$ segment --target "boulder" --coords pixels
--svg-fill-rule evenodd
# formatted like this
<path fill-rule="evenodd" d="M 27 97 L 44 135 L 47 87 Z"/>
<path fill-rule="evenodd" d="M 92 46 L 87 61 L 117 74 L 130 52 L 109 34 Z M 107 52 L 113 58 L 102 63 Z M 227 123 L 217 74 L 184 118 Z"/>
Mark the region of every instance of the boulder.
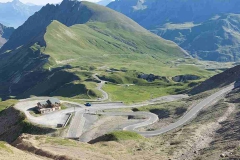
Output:
<path fill-rule="evenodd" d="M 176 76 L 171 79 L 175 82 L 185 82 L 191 80 L 198 80 L 201 78 L 199 76 L 193 75 L 178 75 L 180 76 Z"/>
<path fill-rule="evenodd" d="M 147 80 L 148 82 L 152 82 L 156 80 L 163 80 L 167 82 L 168 82 L 167 78 L 165 77 L 152 74 L 139 74 L 138 77 L 139 78 Z"/>

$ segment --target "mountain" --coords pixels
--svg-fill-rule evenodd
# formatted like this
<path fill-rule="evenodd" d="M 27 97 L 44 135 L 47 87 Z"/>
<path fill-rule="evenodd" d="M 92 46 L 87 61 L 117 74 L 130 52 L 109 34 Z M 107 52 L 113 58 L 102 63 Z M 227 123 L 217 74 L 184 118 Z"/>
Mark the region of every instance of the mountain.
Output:
<path fill-rule="evenodd" d="M 236 0 L 203 0 L 199 1 L 199 0 L 195 1 L 191 0 L 118 0 L 109 4 L 108 7 L 120 12 L 126 15 L 134 20 L 146 28 L 149 29 L 155 28 L 157 26 L 167 23 L 174 23 L 193 22 L 198 23 L 209 19 L 217 14 L 230 13 L 240 13 L 239 9 L 238 9 L 240 5 L 240 1 Z"/>
<path fill-rule="evenodd" d="M 115 0 L 102 0 L 96 3 L 100 5 L 106 6 L 113 1 Z"/>
<path fill-rule="evenodd" d="M 171 41 L 167 41 L 148 31 L 130 19 L 123 15 L 105 7 L 88 2 L 82 2 L 69 0 L 65 0 L 59 5 L 46 5 L 27 20 L 23 25 L 16 29 L 7 43 L 1 48 L 0 57 L 0 74 L 4 76 L 0 77 L 1 86 L 0 89 L 0 95 L 7 95 L 26 97 L 33 95 L 42 96 L 44 95 L 82 98 L 97 97 L 99 94 L 95 87 L 96 82 L 91 75 L 97 72 L 99 67 L 106 66 L 110 68 L 137 70 L 138 71 L 169 74 L 195 72 L 197 68 L 186 69 L 186 66 L 171 67 L 171 61 L 188 56 L 181 48 Z M 198 69 L 199 73 L 204 73 Z"/>
<path fill-rule="evenodd" d="M 226 14 L 219 16 L 217 16 L 211 19 L 198 24 L 189 23 L 179 24 L 166 24 L 162 27 L 151 31 L 157 34 L 164 38 L 174 41 L 179 45 L 190 53 L 194 56 L 205 60 L 218 61 L 222 62 L 235 61 L 240 61 L 240 55 L 239 53 L 240 49 L 240 14 Z"/>
<path fill-rule="evenodd" d="M 2 23 L 8 26 L 11 26 L 16 28 L 24 23 L 29 17 L 29 16 L 33 15 L 36 11 L 40 10 L 42 6 L 32 5 L 30 6 L 21 2 L 18 0 L 13 0 L 12 2 L 2 3 L 0 3 L 0 15 L 5 15 L 0 17 L 0 23 Z"/>
<path fill-rule="evenodd" d="M 238 61 L 239 59 L 238 39 L 239 29 L 239 23 L 238 18 L 240 1 L 236 0 L 227 0 L 223 1 L 215 0 L 203 0 L 199 1 L 185 0 L 160 0 L 162 1 L 154 0 L 118 0 L 109 4 L 108 7 L 120 12 L 126 15 L 134 20 L 147 29 L 161 36 L 166 39 L 172 40 L 178 44 L 194 56 L 204 60 L 219 61 Z M 231 20 L 232 17 L 235 20 Z"/>
<path fill-rule="evenodd" d="M 32 6 L 36 6 L 36 4 L 28 2 L 24 4 L 27 4 L 25 5 Z"/>
<path fill-rule="evenodd" d="M 10 37 L 14 31 L 14 28 L 12 27 L 7 27 L 3 25 L 0 23 L 0 49 L 3 45 L 4 44 L 5 44 Z"/>

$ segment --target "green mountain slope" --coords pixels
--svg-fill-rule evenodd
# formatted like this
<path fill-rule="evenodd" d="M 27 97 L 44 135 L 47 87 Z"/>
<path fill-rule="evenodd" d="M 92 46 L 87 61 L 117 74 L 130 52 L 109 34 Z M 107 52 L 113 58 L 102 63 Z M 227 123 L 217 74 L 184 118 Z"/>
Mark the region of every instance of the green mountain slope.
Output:
<path fill-rule="evenodd" d="M 65 61 L 69 61 L 73 65 L 77 65 L 82 64 L 87 65 L 90 61 L 92 65 L 100 66 L 103 65 L 107 65 L 111 67 L 122 66 L 127 66 L 129 62 L 134 68 L 138 65 L 148 65 L 150 62 L 155 63 L 163 62 L 167 60 L 176 59 L 176 57 L 183 57 L 186 55 L 174 43 L 166 41 L 146 31 L 142 32 L 125 27 L 113 22 L 106 23 L 96 22 L 89 22 L 84 24 L 68 27 L 54 20 L 48 27 L 44 38 L 46 42 L 46 48 L 45 53 L 52 56 L 54 65 L 60 64 Z M 65 45 L 68 43 L 72 45 Z"/>
<path fill-rule="evenodd" d="M 3 75 L 0 79 L 1 84 L 5 84 L 0 87 L 0 94 L 7 96 L 28 97 L 32 95 L 43 96 L 59 96 L 79 98 L 88 98 L 101 97 L 101 94 L 95 89 L 97 81 L 92 78 L 92 74 L 97 73 L 103 73 L 97 68 L 101 67 L 131 70 L 136 70 L 137 72 L 152 73 L 167 76 L 174 76 L 180 74 L 197 74 L 203 77 L 210 73 L 194 67 L 188 67 L 184 65 L 172 66 L 174 61 L 188 56 L 183 50 L 174 43 L 163 39 L 146 30 L 130 19 L 121 14 L 102 6 L 93 3 L 65 0 L 59 5 L 47 5 L 31 17 L 20 27 L 15 31 L 8 42 L 2 47 L 0 55 L 0 74 Z M 149 82 L 145 81 L 146 85 Z"/>

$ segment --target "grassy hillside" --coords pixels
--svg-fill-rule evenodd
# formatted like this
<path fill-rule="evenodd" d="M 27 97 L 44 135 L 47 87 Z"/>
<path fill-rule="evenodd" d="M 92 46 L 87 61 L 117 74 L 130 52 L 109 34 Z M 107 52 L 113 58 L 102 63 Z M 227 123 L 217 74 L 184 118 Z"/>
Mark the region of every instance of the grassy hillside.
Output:
<path fill-rule="evenodd" d="M 5 101 L 0 101 L 0 113 L 8 107 L 13 106 L 16 102 L 17 104 L 17 100 L 10 100 L 12 99 Z"/>
<path fill-rule="evenodd" d="M 116 132 L 112 132 L 104 135 L 93 140 L 89 142 L 91 144 L 99 142 L 108 141 L 119 141 L 134 140 L 144 139 L 145 138 L 140 135 L 134 132 L 124 131 L 114 131 Z"/>
<path fill-rule="evenodd" d="M 1 159 L 3 160 L 7 160 L 9 159 L 14 160 L 18 160 L 20 156 L 21 157 L 25 159 L 23 160 L 41 160 L 43 159 L 37 156 L 20 150 L 12 146 L 11 145 L 4 142 L 0 142 L 0 149 Z"/>
<path fill-rule="evenodd" d="M 65 62 L 71 64 L 72 66 L 85 65 L 89 64 L 90 61 L 92 65 L 97 67 L 107 65 L 110 67 L 126 67 L 130 65 L 132 69 L 136 69 L 141 65 L 147 66 L 150 64 L 157 65 L 161 65 L 164 61 L 173 60 L 179 57 L 185 57 L 184 53 L 174 43 L 165 41 L 146 31 L 144 32 L 133 32 L 120 28 L 122 26 L 117 23 L 112 22 L 106 23 L 94 22 L 90 22 L 86 24 L 76 25 L 68 27 L 56 21 L 54 21 L 48 26 L 47 31 L 44 37 L 46 42 L 46 48 L 45 53 L 50 55 L 55 63 L 55 66 L 58 66 Z"/>

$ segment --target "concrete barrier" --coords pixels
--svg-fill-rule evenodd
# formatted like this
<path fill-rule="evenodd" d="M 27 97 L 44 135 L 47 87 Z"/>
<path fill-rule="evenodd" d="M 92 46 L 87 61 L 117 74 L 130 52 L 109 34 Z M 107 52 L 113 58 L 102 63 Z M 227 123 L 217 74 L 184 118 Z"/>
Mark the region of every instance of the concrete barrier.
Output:
<path fill-rule="evenodd" d="M 70 120 L 72 116 L 72 113 L 69 113 L 69 115 L 65 123 L 64 122 L 63 128 L 65 128 Z"/>

